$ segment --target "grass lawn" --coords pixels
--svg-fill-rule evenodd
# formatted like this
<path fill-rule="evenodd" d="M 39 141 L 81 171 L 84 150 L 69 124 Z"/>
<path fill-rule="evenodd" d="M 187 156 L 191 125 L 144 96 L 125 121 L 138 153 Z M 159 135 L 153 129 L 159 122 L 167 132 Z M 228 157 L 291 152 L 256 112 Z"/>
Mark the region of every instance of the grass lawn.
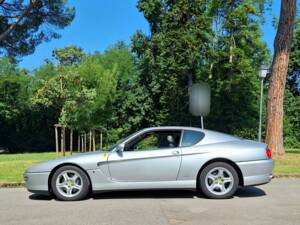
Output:
<path fill-rule="evenodd" d="M 286 150 L 286 154 L 283 158 L 276 160 L 275 165 L 274 174 L 278 176 L 293 176 L 300 177 L 300 149 L 295 149 L 293 150 Z"/>
<path fill-rule="evenodd" d="M 19 183 L 23 182 L 23 173 L 25 169 L 39 162 L 45 161 L 51 159 L 56 159 L 56 153 L 25 153 L 23 154 L 6 154 L 0 155 L 0 184 L 7 183 Z M 287 150 L 286 157 L 276 160 L 274 172 L 275 176 L 295 176 L 300 177 L 300 150 Z"/>
<path fill-rule="evenodd" d="M 1 154 L 0 157 L 0 183 L 18 183 L 23 182 L 23 174 L 26 168 L 27 168 L 37 163 L 48 160 L 57 158 L 56 157 L 56 153 L 52 153 L 35 153 L 13 154 Z"/>

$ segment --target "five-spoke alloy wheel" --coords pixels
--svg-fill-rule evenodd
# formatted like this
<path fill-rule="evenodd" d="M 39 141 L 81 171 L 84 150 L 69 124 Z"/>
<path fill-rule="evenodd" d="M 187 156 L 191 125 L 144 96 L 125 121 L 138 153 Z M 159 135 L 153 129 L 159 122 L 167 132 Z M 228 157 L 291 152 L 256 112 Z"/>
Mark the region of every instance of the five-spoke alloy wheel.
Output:
<path fill-rule="evenodd" d="M 72 201 L 76 200 L 80 200 L 86 197 L 89 191 L 90 182 L 87 176 L 82 170 L 77 167 L 73 166 L 64 166 L 56 170 L 52 177 L 51 183 L 51 187 L 54 194 L 58 199 L 63 200 Z"/>
<path fill-rule="evenodd" d="M 200 175 L 199 180 L 200 187 L 204 195 L 210 198 L 215 198 L 220 199 L 232 197 L 236 191 L 239 183 L 238 175 L 235 169 L 230 165 L 226 163 L 222 162 L 217 162 L 210 164 L 204 168 Z"/>

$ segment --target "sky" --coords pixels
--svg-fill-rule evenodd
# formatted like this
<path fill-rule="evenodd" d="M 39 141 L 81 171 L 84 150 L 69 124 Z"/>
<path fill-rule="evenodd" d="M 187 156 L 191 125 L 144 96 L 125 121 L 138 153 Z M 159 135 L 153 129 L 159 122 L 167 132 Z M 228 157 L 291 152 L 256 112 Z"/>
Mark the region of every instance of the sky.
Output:
<path fill-rule="evenodd" d="M 71 45 L 75 45 L 83 48 L 85 53 L 91 53 L 97 51 L 103 51 L 117 42 L 117 41 L 122 40 L 129 44 L 132 36 L 138 29 L 146 33 L 149 33 L 149 26 L 142 13 L 136 8 L 137 0 L 81 0 L 68 0 L 68 6 L 74 6 L 76 10 L 76 15 L 71 25 L 62 30 L 57 31 L 61 34 L 61 39 L 54 39 L 49 42 L 45 42 L 38 46 L 33 54 L 28 56 L 23 57 L 20 63 L 20 67 L 31 70 L 42 65 L 47 58 L 51 59 L 53 49 L 60 48 Z M 267 44 L 271 52 L 273 52 L 273 43 L 276 32 L 271 23 L 272 15 L 279 16 L 280 5 L 280 1 L 278 0 L 273 1 L 272 11 L 267 14 L 266 22 L 262 27 L 263 35 L 263 39 Z"/>

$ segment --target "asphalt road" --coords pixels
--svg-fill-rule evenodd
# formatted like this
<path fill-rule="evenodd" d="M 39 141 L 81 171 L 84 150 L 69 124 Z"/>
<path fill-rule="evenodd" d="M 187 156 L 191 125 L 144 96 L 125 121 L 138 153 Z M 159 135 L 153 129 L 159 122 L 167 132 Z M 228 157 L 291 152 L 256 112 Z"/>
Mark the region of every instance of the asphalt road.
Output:
<path fill-rule="evenodd" d="M 287 225 L 300 225 L 300 179 L 275 179 L 270 183 L 263 186 L 239 189 L 235 197 L 227 200 L 211 200 L 203 198 L 202 196 L 190 191 L 158 191 L 128 192 L 111 192 L 94 195 L 89 199 L 79 202 L 61 202 L 51 198 L 28 193 L 24 188 L 10 188 L 0 189 L 0 224 L 3 225 L 55 225 L 148 225 L 198 225 L 202 224 L 207 225 L 243 225 L 248 224 L 254 225 L 258 224 Z"/>

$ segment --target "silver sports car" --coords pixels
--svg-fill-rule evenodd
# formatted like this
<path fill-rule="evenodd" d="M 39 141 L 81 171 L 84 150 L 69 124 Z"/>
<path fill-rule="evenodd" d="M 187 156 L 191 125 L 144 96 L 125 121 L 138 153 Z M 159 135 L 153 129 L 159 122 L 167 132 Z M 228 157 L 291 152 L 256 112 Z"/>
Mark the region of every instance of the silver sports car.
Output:
<path fill-rule="evenodd" d="M 27 189 L 31 192 L 38 193 L 51 193 L 61 200 L 79 200 L 85 198 L 89 192 L 120 190 L 155 189 L 193 189 L 200 190 L 206 196 L 210 198 L 228 198 L 234 195 L 238 187 L 268 183 L 272 177 L 272 171 L 274 163 L 271 157 L 271 152 L 266 144 L 248 140 L 212 131 L 189 127 L 155 127 L 141 130 L 123 139 L 106 151 L 100 151 L 61 158 L 38 164 L 26 170 L 24 177 Z"/>

